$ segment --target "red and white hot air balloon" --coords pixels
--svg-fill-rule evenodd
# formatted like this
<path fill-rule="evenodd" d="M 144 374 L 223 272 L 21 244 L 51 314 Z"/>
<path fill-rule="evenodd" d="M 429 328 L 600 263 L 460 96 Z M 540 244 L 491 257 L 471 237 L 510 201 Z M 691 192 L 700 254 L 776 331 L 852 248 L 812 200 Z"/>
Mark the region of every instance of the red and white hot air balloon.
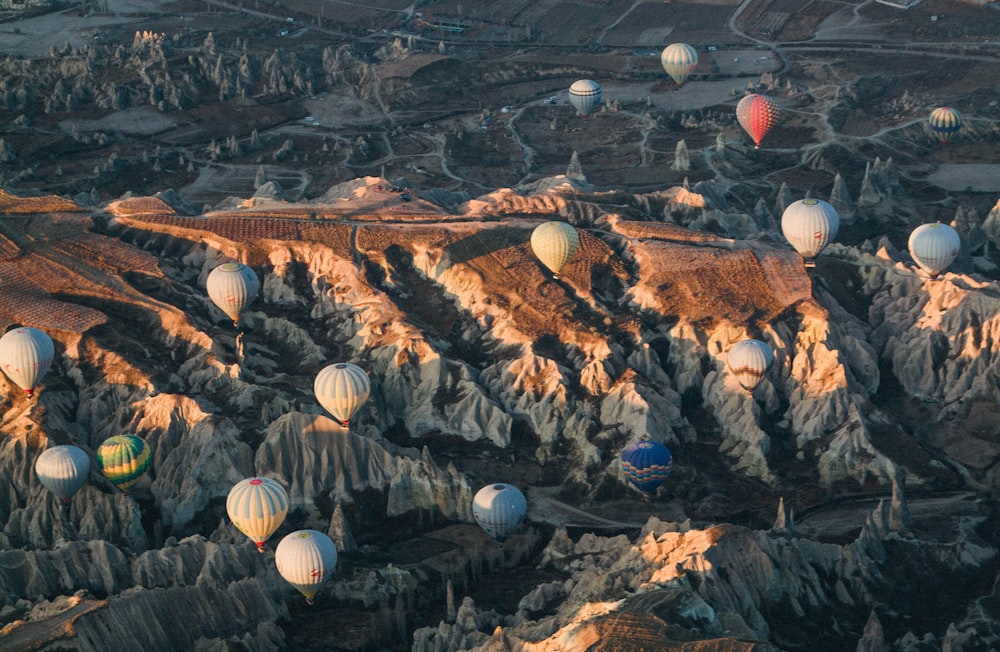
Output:
<path fill-rule="evenodd" d="M 741 99 L 736 108 L 737 119 L 739 123 L 754 141 L 756 149 L 763 139 L 778 121 L 779 111 L 777 105 L 772 98 L 761 94 L 750 94 Z"/>

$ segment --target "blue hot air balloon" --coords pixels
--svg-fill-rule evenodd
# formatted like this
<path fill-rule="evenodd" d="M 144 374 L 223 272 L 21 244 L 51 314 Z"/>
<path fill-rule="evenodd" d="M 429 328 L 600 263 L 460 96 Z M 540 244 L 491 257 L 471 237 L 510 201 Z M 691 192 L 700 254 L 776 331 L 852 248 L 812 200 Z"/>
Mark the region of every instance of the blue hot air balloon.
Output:
<path fill-rule="evenodd" d="M 647 497 L 653 494 L 669 475 L 673 458 L 668 448 L 661 443 L 647 439 L 644 439 L 630 444 L 623 450 L 621 458 L 621 465 L 628 481 Z"/>
<path fill-rule="evenodd" d="M 952 136 L 961 130 L 963 122 L 961 114 L 956 110 L 949 107 L 940 107 L 933 110 L 929 116 L 927 125 L 932 134 L 944 145 L 948 144 Z"/>
<path fill-rule="evenodd" d="M 520 527 L 527 513 L 527 505 L 525 497 L 521 491 L 512 485 L 505 483 L 494 483 L 484 487 L 477 492 L 473 501 L 473 514 L 476 521 L 490 536 L 502 543 Z"/>

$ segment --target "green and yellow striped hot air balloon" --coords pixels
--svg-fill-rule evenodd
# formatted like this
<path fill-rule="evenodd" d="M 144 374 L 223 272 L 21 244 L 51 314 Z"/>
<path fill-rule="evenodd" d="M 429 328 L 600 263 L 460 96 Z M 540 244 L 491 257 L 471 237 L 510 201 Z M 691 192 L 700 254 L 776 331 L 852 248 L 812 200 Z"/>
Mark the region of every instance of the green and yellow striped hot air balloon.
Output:
<path fill-rule="evenodd" d="M 144 440 L 134 435 L 115 435 L 104 441 L 97 451 L 97 460 L 103 475 L 124 492 L 128 492 L 138 481 L 149 466 L 151 461 L 151 450 Z"/>

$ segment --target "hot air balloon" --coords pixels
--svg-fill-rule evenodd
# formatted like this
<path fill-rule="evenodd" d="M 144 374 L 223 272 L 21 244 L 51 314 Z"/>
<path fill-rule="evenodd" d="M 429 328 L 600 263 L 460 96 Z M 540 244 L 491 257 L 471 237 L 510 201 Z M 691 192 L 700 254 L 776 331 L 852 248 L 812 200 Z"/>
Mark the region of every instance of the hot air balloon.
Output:
<path fill-rule="evenodd" d="M 126 493 L 136 484 L 151 463 L 151 450 L 143 439 L 134 435 L 116 435 L 105 440 L 97 450 L 97 460 L 102 473 L 121 490 Z"/>
<path fill-rule="evenodd" d="M 574 81 L 569 90 L 569 101 L 577 110 L 580 115 L 586 117 L 597 109 L 601 103 L 602 91 L 600 85 L 595 81 L 587 79 Z"/>
<path fill-rule="evenodd" d="M 832 205 L 823 200 L 808 198 L 793 202 L 785 208 L 781 220 L 781 229 L 788 242 L 805 258 L 815 258 L 829 242 L 836 237 L 839 227 L 839 215 Z"/>
<path fill-rule="evenodd" d="M 527 513 L 527 505 L 525 497 L 521 491 L 512 485 L 504 483 L 495 483 L 481 488 L 476 494 L 473 501 L 473 514 L 476 521 L 490 536 L 502 543 L 520 527 Z"/>
<path fill-rule="evenodd" d="M 90 459 L 86 452 L 77 446 L 69 445 L 58 445 L 47 449 L 38 456 L 35 465 L 35 473 L 42 485 L 62 501 L 63 505 L 68 505 L 72 497 L 87 481 L 90 468 Z"/>
<path fill-rule="evenodd" d="M 238 529 L 256 543 L 259 552 L 264 552 L 264 543 L 280 526 L 285 519 L 289 506 L 288 492 L 276 481 L 268 478 L 255 477 L 242 480 L 232 487 L 227 497 L 226 508 L 230 519 Z"/>
<path fill-rule="evenodd" d="M 955 229 L 948 225 L 940 223 L 920 225 L 912 231 L 908 241 L 908 248 L 911 256 L 918 266 L 932 277 L 936 276 L 946 269 L 955 259 L 959 252 L 961 244 L 959 235 Z"/>
<path fill-rule="evenodd" d="M 209 296 L 215 305 L 234 321 L 234 325 L 238 326 L 239 317 L 244 308 L 253 300 L 259 291 L 260 285 L 257 275 L 250 267 L 237 262 L 229 262 L 215 268 L 210 272 L 206 281 L 206 288 Z"/>
<path fill-rule="evenodd" d="M 284 537 L 279 543 L 275 552 L 275 561 L 278 571 L 284 579 L 306 597 L 307 603 L 311 605 L 318 590 L 335 568 L 338 556 L 335 544 L 328 536 L 318 531 L 306 529 L 293 532 Z"/>
<path fill-rule="evenodd" d="M 628 481 L 647 497 L 654 493 L 657 489 L 667 478 L 671 469 L 672 459 L 669 449 L 661 443 L 647 439 L 643 439 L 630 444 L 623 450 L 621 458 L 621 467 Z"/>
<path fill-rule="evenodd" d="M 736 343 L 730 349 L 727 355 L 727 364 L 730 370 L 736 377 L 742 387 L 751 392 L 761 381 L 773 362 L 774 354 L 770 346 L 760 340 L 748 339 Z"/>
<path fill-rule="evenodd" d="M 697 51 L 691 45 L 684 43 L 674 43 L 666 47 L 661 53 L 660 58 L 661 63 L 666 73 L 680 86 L 696 68 L 698 60 Z"/>
<path fill-rule="evenodd" d="M 314 393 L 321 406 L 325 409 L 343 426 L 348 426 L 351 418 L 368 398 L 370 393 L 370 384 L 368 376 L 362 368 L 350 363 L 336 363 L 327 366 L 318 372 L 314 381 Z"/>
<path fill-rule="evenodd" d="M 755 142 L 755 149 L 777 122 L 779 113 L 776 103 L 768 96 L 760 94 L 750 94 L 741 99 L 736 108 L 737 119 L 739 123 Z"/>
<path fill-rule="evenodd" d="M 25 390 L 29 397 L 33 395 L 33 391 L 52 364 L 55 352 L 54 345 L 50 337 L 43 331 L 30 327 L 20 327 L 5 333 L 0 339 L 0 363 L 4 372 L 10 380 Z"/>
<path fill-rule="evenodd" d="M 575 227 L 567 223 L 558 221 L 552 221 L 541 224 L 533 230 L 530 241 L 533 252 L 542 264 L 556 275 L 574 254 L 579 246 L 579 236 Z"/>
<path fill-rule="evenodd" d="M 940 107 L 933 110 L 928 119 L 928 127 L 932 134 L 937 137 L 941 144 L 948 144 L 952 136 L 961 129 L 963 122 L 961 114 L 956 110 L 949 107 Z"/>

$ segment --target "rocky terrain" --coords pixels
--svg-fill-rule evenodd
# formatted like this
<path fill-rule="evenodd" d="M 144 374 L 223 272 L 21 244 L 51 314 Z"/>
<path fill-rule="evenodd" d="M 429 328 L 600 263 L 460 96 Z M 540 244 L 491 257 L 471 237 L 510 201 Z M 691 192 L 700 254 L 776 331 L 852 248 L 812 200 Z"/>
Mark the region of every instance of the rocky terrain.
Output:
<path fill-rule="evenodd" d="M 365 207 L 406 181 L 363 178 L 332 188 L 316 201 L 282 202 L 264 189 L 248 201 L 234 198 L 207 212 L 193 211 L 171 191 L 92 206 L 56 197 L 3 193 L 1 314 L 5 322 L 43 327 L 57 343 L 58 360 L 33 401 L 8 382 L 2 405 L 0 576 L 3 599 L 0 647 L 6 649 L 411 649 L 415 650 L 810 649 L 979 649 L 996 643 L 1000 622 L 992 609 L 1000 533 L 995 526 L 997 285 L 987 248 L 964 253 L 951 272 L 933 280 L 921 276 L 894 237 L 833 246 L 810 270 L 764 219 L 721 206 L 707 190 L 677 187 L 641 195 L 596 190 L 576 168 L 571 176 L 465 199 L 428 191 L 398 210 L 366 216 Z M 342 552 L 342 564 L 310 608 L 226 518 L 224 500 L 234 482 L 255 474 L 276 478 L 288 489 L 292 512 L 271 542 L 302 526 L 329 532 Z M 65 514 L 32 473 L 34 459 L 49 444 L 72 442 L 92 453 L 105 437 L 125 432 L 141 435 L 154 451 L 148 476 L 126 496 L 95 472 Z M 331 361 L 352 361 L 369 372 L 373 394 L 347 430 L 322 414 L 311 393 L 313 373 Z M 529 524 L 501 548 L 471 523 L 471 497 L 479 486 L 499 479 L 523 487 L 529 498 Z M 207 272 L 228 259 L 247 262 L 263 282 L 238 334 L 203 292 Z M 674 451 L 674 473 L 650 502 L 626 485 L 617 461 L 623 446 L 646 434 Z M 532 227 L 549 219 L 569 220 L 581 233 L 581 248 L 556 279 L 536 261 L 528 243 Z M 750 335 L 773 345 L 776 364 L 753 394 L 740 389 L 724 362 L 729 346 Z M 996 238 L 999 208 L 975 223 L 983 248 Z M 888 187 L 893 165 L 875 161 L 867 187 Z"/>
<path fill-rule="evenodd" d="M 334 17 L 309 0 L 239 4 L 109 0 L 64 11 L 44 3 L 6 3 L 0 22 L 0 327 L 40 327 L 56 341 L 56 361 L 32 399 L 0 375 L 0 650 L 339 650 L 524 652 L 658 650 L 984 650 L 1000 647 L 998 475 L 1000 376 L 1000 208 L 996 146 L 1000 139 L 999 12 L 950 0 L 927 0 L 905 12 L 876 3 L 812 3 L 797 12 L 774 0 L 650 3 L 365 3 Z M 153 453 L 149 472 L 125 495 L 95 470 L 65 511 L 35 477 L 33 463 L 48 445 L 74 443 L 92 456 L 104 438 L 126 432 L 144 438 Z M 291 511 L 262 554 L 228 519 L 224 502 L 231 486 L 251 474 L 274 478 L 288 490 Z M 327 532 L 339 548 L 338 568 L 311 605 L 275 572 L 274 546 L 301 527 Z M 779 233 L 783 208 L 806 195 L 827 199 L 841 214 L 838 239 L 808 268 Z M 326 416 L 311 392 L 316 371 L 343 360 L 365 369 L 372 395 L 346 429 Z M 529 500 L 526 526 L 500 546 L 475 525 L 470 502 L 480 486 L 500 480 L 520 487 Z M 958 260 L 936 280 L 919 273 L 905 247 L 912 227 L 933 220 L 952 223 L 963 239 Z M 205 295 L 209 271 L 234 259 L 254 269 L 262 289 L 236 327 Z M 627 483 L 618 461 L 624 446 L 647 435 L 673 452 L 672 475 L 648 500 Z M 552 219 L 576 226 L 581 246 L 557 278 L 539 263 L 528 242 L 534 227 Z M 752 148 L 732 114 L 740 95 L 754 91 L 772 94 L 783 116 L 760 149 Z M 773 347 L 775 364 L 752 393 L 741 388 L 725 362 L 731 345 L 750 336 Z M 667 84 L 656 56 L 665 39 L 697 43 L 702 64 L 682 89 Z M 587 121 L 574 115 L 563 91 L 581 77 L 600 79 L 606 101 Z M 923 126 L 929 109 L 945 102 L 963 112 L 966 125 L 945 148 Z"/>

